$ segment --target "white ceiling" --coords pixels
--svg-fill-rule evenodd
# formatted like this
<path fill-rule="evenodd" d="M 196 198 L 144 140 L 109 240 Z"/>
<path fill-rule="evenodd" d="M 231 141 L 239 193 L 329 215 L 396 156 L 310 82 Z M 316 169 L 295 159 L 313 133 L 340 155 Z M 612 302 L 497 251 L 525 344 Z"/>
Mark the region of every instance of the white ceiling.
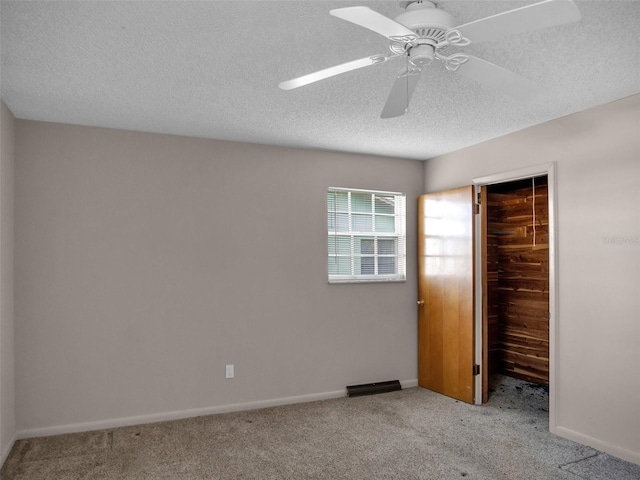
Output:
<path fill-rule="evenodd" d="M 640 92 L 640 0 L 576 0 L 583 16 L 582 22 L 469 46 L 466 51 L 514 71 L 543 85 L 546 93 L 527 103 L 520 103 L 445 70 L 441 62 L 434 62 L 421 80 L 413 96 L 409 115 L 383 120 L 378 117 L 403 60 L 365 68 L 290 91 L 279 90 L 278 82 L 371 54 L 388 53 L 386 38 L 329 15 L 329 9 L 362 4 L 392 18 L 403 12 L 398 1 L 30 1 L 1 1 L 1 97 L 17 118 L 268 144 L 356 152 L 405 158 L 425 159 Z M 536 1 L 444 0 L 438 5 L 455 16 L 460 24 L 532 3 Z"/>

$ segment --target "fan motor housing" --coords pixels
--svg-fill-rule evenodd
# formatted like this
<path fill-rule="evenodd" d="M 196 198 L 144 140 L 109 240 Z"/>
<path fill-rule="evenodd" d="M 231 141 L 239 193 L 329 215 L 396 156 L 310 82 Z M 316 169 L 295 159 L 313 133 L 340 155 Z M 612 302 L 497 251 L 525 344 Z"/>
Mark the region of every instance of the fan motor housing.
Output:
<path fill-rule="evenodd" d="M 417 1 L 408 4 L 405 11 L 396 17 L 395 21 L 407 27 L 421 36 L 421 32 L 432 30 L 441 30 L 444 32 L 456 26 L 456 22 L 453 16 L 447 12 L 437 8 L 435 4 L 429 1 Z"/>

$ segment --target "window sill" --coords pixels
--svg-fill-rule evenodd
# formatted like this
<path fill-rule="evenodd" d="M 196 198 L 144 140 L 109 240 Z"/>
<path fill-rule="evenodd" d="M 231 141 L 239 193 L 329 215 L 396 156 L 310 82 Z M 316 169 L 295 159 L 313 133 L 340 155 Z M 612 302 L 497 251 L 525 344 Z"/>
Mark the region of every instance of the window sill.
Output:
<path fill-rule="evenodd" d="M 349 276 L 347 277 L 339 277 L 329 278 L 328 281 L 329 284 L 349 284 L 372 283 L 406 283 L 406 276 L 374 277 L 353 277 Z"/>

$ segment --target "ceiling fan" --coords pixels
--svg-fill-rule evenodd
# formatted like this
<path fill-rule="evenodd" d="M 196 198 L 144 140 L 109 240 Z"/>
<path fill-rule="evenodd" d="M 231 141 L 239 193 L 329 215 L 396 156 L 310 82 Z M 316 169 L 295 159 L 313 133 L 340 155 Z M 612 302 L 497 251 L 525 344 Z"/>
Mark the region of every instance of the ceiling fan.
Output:
<path fill-rule="evenodd" d="M 406 57 L 406 65 L 396 78 L 381 115 L 381 119 L 400 116 L 407 112 L 409 102 L 421 75 L 434 60 L 442 61 L 446 69 L 503 92 L 518 99 L 526 100 L 539 93 L 539 87 L 533 82 L 515 73 L 467 53 L 447 53 L 447 47 L 464 47 L 474 43 L 491 40 L 506 36 L 578 21 L 582 15 L 572 0 L 547 0 L 498 14 L 457 26 L 454 16 L 441 9 L 432 1 L 404 1 L 399 4 L 406 10 L 393 20 L 367 7 L 359 6 L 330 10 L 331 15 L 364 27 L 382 35 L 388 39 L 391 53 L 372 55 L 279 83 L 279 88 L 289 90 L 363 67 L 380 64 L 392 59 Z"/>

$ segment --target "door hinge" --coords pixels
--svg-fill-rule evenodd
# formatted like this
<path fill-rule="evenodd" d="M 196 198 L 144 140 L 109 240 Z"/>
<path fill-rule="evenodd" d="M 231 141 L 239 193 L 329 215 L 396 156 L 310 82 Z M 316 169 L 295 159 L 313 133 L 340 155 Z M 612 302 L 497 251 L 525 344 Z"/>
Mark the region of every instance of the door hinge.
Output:
<path fill-rule="evenodd" d="M 476 364 L 474 364 L 473 367 L 473 375 L 479 375 L 480 373 L 480 365 Z"/>

